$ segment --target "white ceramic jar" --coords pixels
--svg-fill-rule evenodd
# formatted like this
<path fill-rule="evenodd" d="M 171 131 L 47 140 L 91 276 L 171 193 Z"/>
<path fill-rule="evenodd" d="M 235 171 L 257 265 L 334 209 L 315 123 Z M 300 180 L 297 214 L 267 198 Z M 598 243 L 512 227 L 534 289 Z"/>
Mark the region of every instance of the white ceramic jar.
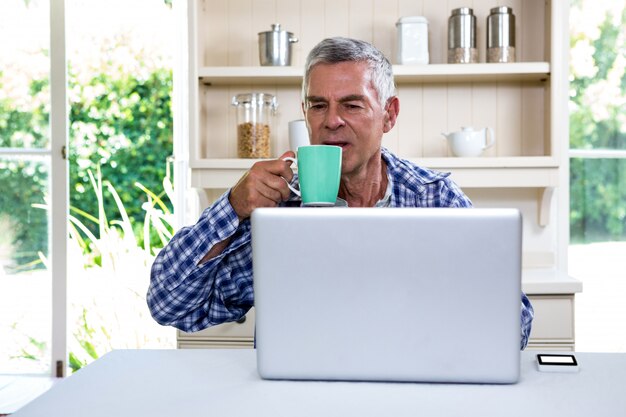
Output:
<path fill-rule="evenodd" d="M 396 24 L 397 30 L 397 63 L 406 65 L 419 64 L 429 64 L 428 35 L 428 20 L 422 16 L 406 16 L 399 19 Z"/>

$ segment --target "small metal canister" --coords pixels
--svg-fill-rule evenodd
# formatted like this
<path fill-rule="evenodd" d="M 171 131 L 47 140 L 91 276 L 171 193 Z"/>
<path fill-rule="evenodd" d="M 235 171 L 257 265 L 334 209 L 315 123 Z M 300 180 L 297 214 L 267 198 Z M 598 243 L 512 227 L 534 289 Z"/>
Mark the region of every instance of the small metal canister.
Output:
<path fill-rule="evenodd" d="M 448 63 L 473 63 L 478 62 L 478 52 L 476 46 L 476 18 L 473 14 L 473 9 L 466 7 L 463 7 L 452 10 L 451 15 L 448 20 Z"/>
<path fill-rule="evenodd" d="M 512 8 L 503 6 L 490 9 L 490 14 L 487 18 L 487 62 L 494 63 L 498 63 L 515 62 L 515 16 L 513 15 Z"/>
<path fill-rule="evenodd" d="M 258 33 L 259 54 L 260 64 L 263 66 L 287 66 L 291 65 L 292 48 L 292 44 L 298 42 L 298 38 L 294 37 L 292 33 L 281 29 L 281 25 L 278 23 L 271 25 L 272 30 Z"/>
<path fill-rule="evenodd" d="M 271 136 L 273 129 L 273 121 L 278 105 L 274 95 L 262 93 L 249 93 L 245 94 L 238 94 L 232 98 L 232 105 L 237 108 L 237 132 L 238 154 L 238 158 L 269 158 L 271 155 Z"/>

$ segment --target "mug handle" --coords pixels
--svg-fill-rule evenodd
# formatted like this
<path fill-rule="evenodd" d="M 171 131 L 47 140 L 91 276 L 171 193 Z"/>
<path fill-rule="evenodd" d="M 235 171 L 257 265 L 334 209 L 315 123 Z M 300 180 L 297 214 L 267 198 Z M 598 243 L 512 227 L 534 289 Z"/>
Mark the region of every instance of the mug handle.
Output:
<path fill-rule="evenodd" d="M 484 149 L 485 149 L 489 148 L 495 144 L 495 137 L 493 129 L 491 127 L 487 127 L 488 137 L 487 142 Z"/>
<path fill-rule="evenodd" d="M 285 178 L 281 176 L 281 177 L 285 182 L 290 190 L 299 197 L 301 197 L 301 192 L 297 189 L 292 186 Z M 281 159 L 284 161 L 290 161 L 297 164 L 297 159 L 295 158 L 290 157 L 286 157 Z"/>

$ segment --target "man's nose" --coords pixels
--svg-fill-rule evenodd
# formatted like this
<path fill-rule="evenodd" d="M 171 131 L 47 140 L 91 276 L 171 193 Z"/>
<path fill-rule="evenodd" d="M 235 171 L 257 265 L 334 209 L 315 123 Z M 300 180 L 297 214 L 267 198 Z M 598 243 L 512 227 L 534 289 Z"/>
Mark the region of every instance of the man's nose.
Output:
<path fill-rule="evenodd" d="M 326 113 L 325 124 L 328 129 L 334 130 L 344 125 L 345 123 L 340 110 L 340 105 L 329 105 Z"/>

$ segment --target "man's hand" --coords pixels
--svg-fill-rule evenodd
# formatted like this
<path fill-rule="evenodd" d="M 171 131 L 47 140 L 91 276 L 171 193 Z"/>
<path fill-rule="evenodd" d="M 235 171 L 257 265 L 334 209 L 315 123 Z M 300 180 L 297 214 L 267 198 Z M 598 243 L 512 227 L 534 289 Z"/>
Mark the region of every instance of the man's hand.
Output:
<path fill-rule="evenodd" d="M 252 167 L 238 182 L 232 189 L 229 198 L 230 203 L 237 214 L 240 221 L 249 217 L 254 209 L 258 207 L 275 207 L 281 202 L 289 199 L 290 191 L 285 181 L 291 181 L 293 173 L 290 167 L 292 161 L 283 161 L 282 159 L 286 157 L 295 157 L 294 152 L 288 151 L 275 160 L 257 162 Z"/>

